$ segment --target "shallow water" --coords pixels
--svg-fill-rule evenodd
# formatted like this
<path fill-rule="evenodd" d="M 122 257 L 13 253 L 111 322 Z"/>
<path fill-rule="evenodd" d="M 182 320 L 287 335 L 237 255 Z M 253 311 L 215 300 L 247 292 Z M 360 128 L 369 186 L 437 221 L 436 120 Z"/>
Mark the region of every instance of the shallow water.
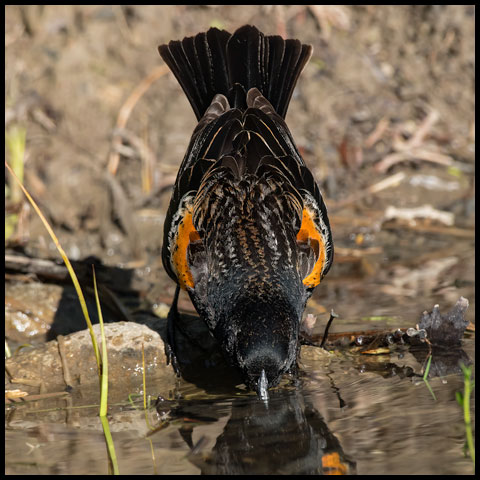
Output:
<path fill-rule="evenodd" d="M 123 395 L 118 391 L 112 396 L 109 420 L 121 474 L 263 474 L 333 474 L 472 474 L 472 462 L 463 455 L 464 434 L 463 413 L 455 399 L 455 392 L 463 389 L 463 377 L 458 373 L 428 380 L 435 398 L 418 375 L 423 367 L 409 351 L 371 357 L 341 353 L 328 354 L 314 347 L 303 347 L 298 382 L 285 381 L 265 402 L 239 389 L 223 395 L 212 395 L 181 379 L 169 399 L 160 400 L 158 409 L 150 408 L 147 414 L 152 427 L 163 427 L 152 432 L 146 424 L 144 413 L 123 402 L 123 406 L 114 405 Z M 108 469 L 105 444 L 96 408 L 71 408 L 95 403 L 96 392 L 77 390 L 69 400 L 35 402 L 8 408 L 6 420 L 6 474 L 106 474 Z M 463 350 L 473 358 L 474 340 L 466 338 Z M 148 386 L 148 392 L 165 391 L 165 384 Z"/>
<path fill-rule="evenodd" d="M 303 73 L 287 118 L 300 151 L 320 184 L 328 208 L 336 249 L 334 265 L 307 305 L 307 312 L 319 317 L 315 333 L 320 334 L 331 307 L 339 315 L 330 332 L 414 327 L 423 311 L 438 303 L 443 311 L 451 308 L 462 294 L 471 302 L 466 318 L 474 322 L 475 127 L 474 110 L 474 11 L 471 6 L 385 6 L 381 9 L 333 6 L 328 19 L 321 21 L 301 6 L 286 6 L 284 10 L 261 5 L 217 6 L 216 10 L 194 6 L 57 6 L 7 7 L 6 36 L 6 128 L 20 126 L 27 130 L 28 186 L 42 204 L 71 260 L 97 256 L 102 260 L 104 277 L 132 314 L 146 307 L 125 297 L 125 288 L 132 288 L 135 297 L 168 310 L 175 287 L 160 265 L 161 231 L 170 196 L 169 192 L 194 127 L 194 117 L 177 84 L 163 78 L 137 103 L 126 136 L 115 189 L 92 164 L 102 167 L 111 149 L 113 120 L 139 80 L 154 68 L 156 44 L 192 33 L 215 20 L 230 30 L 254 20 L 260 29 L 273 33 L 286 26 L 289 34 L 314 45 L 314 56 Z M 148 379 L 147 392 L 165 397 L 163 429 L 150 434 L 143 411 L 130 407 L 126 397 L 143 389 L 120 378 L 112 378 L 109 417 L 121 474 L 253 472 L 257 473 L 472 474 L 472 462 L 463 456 L 464 431 L 463 416 L 454 394 L 464 387 L 461 373 L 445 373 L 429 380 L 435 399 L 420 377 L 424 363 L 407 350 L 372 357 L 350 353 L 322 354 L 317 348 L 303 347 L 299 380 L 294 387 L 287 382 L 271 395 L 268 407 L 253 395 L 227 388 L 213 395 L 186 381 L 167 385 Z M 79 408 L 98 403 L 98 393 L 79 386 L 67 399 L 15 404 L 6 408 L 6 474 L 106 474 L 109 468 L 97 407 Z M 23 275 L 17 288 L 6 290 L 12 314 L 6 327 L 10 348 L 71 333 L 78 302 L 71 290 L 55 285 L 45 296 L 46 285 L 26 287 L 32 276 Z M 17 232 L 30 257 L 51 259 L 54 247 L 37 217 L 30 215 Z M 386 219 L 390 207 L 410 209 L 427 205 L 456 219 L 453 226 L 429 218 Z M 146 150 L 157 157 L 152 177 L 155 195 L 145 192 L 139 163 Z M 380 174 L 378 167 L 388 155 L 402 153 L 406 147 L 412 158 Z M 149 260 L 135 274 L 130 266 L 144 248 Z M 381 191 L 372 188 L 402 172 L 405 179 Z M 420 154 L 452 160 L 449 167 L 422 159 Z M 157 426 L 163 418 L 154 407 L 148 411 L 151 424 Z M 464 348 L 473 361 L 475 340 L 466 337 Z M 190 302 L 180 299 L 180 309 L 192 313 Z M 129 208 L 122 208 L 117 199 L 128 200 Z M 136 136 L 146 144 L 140 148 L 134 145 Z"/>

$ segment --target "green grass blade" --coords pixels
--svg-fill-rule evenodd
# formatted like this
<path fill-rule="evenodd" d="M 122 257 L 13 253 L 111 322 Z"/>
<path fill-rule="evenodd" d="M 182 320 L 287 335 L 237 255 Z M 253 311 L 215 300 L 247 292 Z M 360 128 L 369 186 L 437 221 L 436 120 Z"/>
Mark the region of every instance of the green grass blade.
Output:
<path fill-rule="evenodd" d="M 427 363 L 423 377 L 423 380 L 434 400 L 437 401 L 436 397 L 427 379 L 428 377 L 429 372 L 431 364 L 432 359 L 432 355 L 430 353 Z"/>
<path fill-rule="evenodd" d="M 103 317 L 101 309 L 97 286 L 96 279 L 95 270 L 92 264 L 94 288 L 96 302 L 101 333 L 102 349 L 102 361 L 101 384 L 100 410 L 99 415 L 102 416 L 106 416 L 107 412 L 108 404 L 107 405 L 108 397 L 108 357 L 104 327 Z"/>
<path fill-rule="evenodd" d="M 472 429 L 470 411 L 470 398 L 472 387 L 471 377 L 472 375 L 472 368 L 468 367 L 463 364 L 460 364 L 464 377 L 464 385 L 463 402 L 462 402 L 464 417 L 466 438 L 466 442 L 470 457 L 472 461 L 475 467 L 475 448 Z"/>
<path fill-rule="evenodd" d="M 5 338 L 5 358 L 10 358 L 12 356 L 11 353 L 10 348 L 9 348 L 7 340 Z"/>
<path fill-rule="evenodd" d="M 100 416 L 100 418 L 102 425 L 108 453 L 109 463 L 109 468 L 110 472 L 115 475 L 119 475 L 118 463 L 115 450 L 113 441 L 109 427 L 108 420 L 106 416 Z"/>
<path fill-rule="evenodd" d="M 9 153 L 9 156 L 12 168 L 20 182 L 23 182 L 24 170 L 24 162 L 26 142 L 26 128 L 15 125 L 7 131 L 5 129 L 5 143 Z M 10 185 L 10 198 L 13 203 L 18 203 L 21 199 L 21 191 L 16 183 L 12 185 Z"/>
<path fill-rule="evenodd" d="M 425 381 L 427 380 L 430 368 L 432 359 L 432 355 L 430 355 L 428 359 L 427 363 L 423 377 L 424 382 Z"/>
<path fill-rule="evenodd" d="M 144 345 L 142 342 L 142 359 L 143 381 L 143 398 L 145 417 L 146 422 L 147 426 L 150 430 L 154 430 L 150 423 L 148 418 L 147 403 L 146 381 L 145 362 Z"/>
<path fill-rule="evenodd" d="M 98 346 L 89 315 L 84 296 L 79 283 L 78 279 L 68 258 L 53 230 L 46 219 L 38 206 L 10 166 L 5 160 L 5 165 L 18 184 L 40 218 L 46 229 L 52 239 L 64 262 L 70 275 L 80 302 L 83 314 L 86 320 L 95 354 L 99 375 L 101 375 L 101 361 Z"/>

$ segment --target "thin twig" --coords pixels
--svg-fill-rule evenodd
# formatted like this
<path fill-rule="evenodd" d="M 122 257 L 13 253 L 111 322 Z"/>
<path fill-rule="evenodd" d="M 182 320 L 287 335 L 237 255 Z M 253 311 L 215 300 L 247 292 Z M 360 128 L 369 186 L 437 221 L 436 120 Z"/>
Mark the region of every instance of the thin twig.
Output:
<path fill-rule="evenodd" d="M 338 315 L 334 313 L 333 309 L 332 308 L 330 315 L 330 317 L 326 325 L 323 336 L 322 341 L 320 345 L 320 348 L 324 348 L 324 346 L 326 342 L 328 336 L 328 332 L 331 324 L 333 322 L 334 318 L 338 318 Z"/>
<path fill-rule="evenodd" d="M 116 129 L 124 129 L 133 110 L 139 99 L 143 96 L 153 83 L 168 72 L 168 68 L 166 64 L 162 64 L 154 69 L 150 74 L 143 78 L 130 95 L 121 108 L 118 115 L 116 125 Z M 113 145 L 108 164 L 108 171 L 113 175 L 115 175 L 118 167 L 120 157 L 117 151 L 118 144 L 121 144 L 121 137 L 114 134 L 112 143 Z"/>
<path fill-rule="evenodd" d="M 440 118 L 439 114 L 436 110 L 432 109 L 424 119 L 415 132 L 406 142 L 401 140 L 399 135 L 394 144 L 394 148 L 398 151 L 409 151 L 422 145 L 426 136 L 427 136 L 433 126 L 438 120 Z"/>
<path fill-rule="evenodd" d="M 340 247 L 335 247 L 335 255 L 346 256 L 350 256 L 358 258 L 362 258 L 367 255 L 375 255 L 383 253 L 383 247 L 377 246 L 375 247 L 371 247 L 367 248 L 359 249 Z"/>
<path fill-rule="evenodd" d="M 452 212 L 443 211 L 435 209 L 431 205 L 427 204 L 422 206 L 411 208 L 398 208 L 392 205 L 388 206 L 385 211 L 384 217 L 384 221 L 395 219 L 404 220 L 414 225 L 416 224 L 416 219 L 420 218 L 432 221 L 437 221 L 447 226 L 453 226 L 455 218 Z"/>
<path fill-rule="evenodd" d="M 451 166 L 454 164 L 454 160 L 450 156 L 439 153 L 430 149 L 418 147 L 420 148 L 413 148 L 405 151 L 395 152 L 384 157 L 375 167 L 378 172 L 383 173 L 387 171 L 392 166 L 400 162 L 408 160 L 422 160 L 446 166 Z"/>
<path fill-rule="evenodd" d="M 59 354 L 61 361 L 63 373 L 63 377 L 68 390 L 73 388 L 73 384 L 68 365 L 67 360 L 64 337 L 58 334 L 57 339 Z"/>
<path fill-rule="evenodd" d="M 329 204 L 330 209 L 335 210 L 356 202 L 362 198 L 372 194 L 374 194 L 386 189 L 397 185 L 403 181 L 406 177 L 406 174 L 403 172 L 398 172 L 370 186 L 363 190 L 351 195 L 344 199 L 334 203 L 335 202 L 330 201 Z"/>
<path fill-rule="evenodd" d="M 388 128 L 390 124 L 390 119 L 386 117 L 382 117 L 378 123 L 374 130 L 367 138 L 364 142 L 364 145 L 367 149 L 372 147 L 376 142 L 380 140 L 384 133 Z"/>
<path fill-rule="evenodd" d="M 446 227 L 435 225 L 418 224 L 413 225 L 409 223 L 402 223 L 401 227 L 416 231 L 436 234 L 453 236 L 463 238 L 475 238 L 475 229 L 465 229 L 454 227 Z M 395 229 L 399 228 L 399 224 L 395 225 L 383 224 L 381 229 Z"/>

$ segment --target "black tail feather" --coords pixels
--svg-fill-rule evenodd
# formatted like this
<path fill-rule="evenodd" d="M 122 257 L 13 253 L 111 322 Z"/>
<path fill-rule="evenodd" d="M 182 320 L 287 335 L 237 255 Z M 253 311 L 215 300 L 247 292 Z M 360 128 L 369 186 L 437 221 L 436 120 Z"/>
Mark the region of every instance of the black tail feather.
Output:
<path fill-rule="evenodd" d="M 159 53 L 174 74 L 184 91 L 191 104 L 198 119 L 201 119 L 216 93 L 227 93 L 230 88 L 227 71 L 225 54 L 227 41 L 230 37 L 230 33 L 212 28 L 207 32 L 200 33 L 193 37 L 187 37 L 180 41 L 172 41 L 167 45 L 159 45 Z"/>
<path fill-rule="evenodd" d="M 227 47 L 227 61 L 229 72 L 229 77 L 232 84 L 238 83 L 242 85 L 246 91 L 254 87 L 258 88 L 262 93 L 266 92 L 267 81 L 268 51 L 268 42 L 265 42 L 264 35 L 254 27 L 246 25 L 237 30 L 232 36 L 228 42 Z M 267 46 L 267 52 L 264 51 Z"/>
<path fill-rule="evenodd" d="M 226 46 L 230 37 L 230 33 L 224 30 L 219 30 L 215 28 L 210 28 L 206 35 L 211 54 L 210 74 L 213 76 L 213 82 L 212 86 L 214 94 L 227 92 L 229 87 L 226 52 Z M 211 95 L 212 91 L 208 93 Z M 213 70 L 211 67 L 213 65 Z"/>
<path fill-rule="evenodd" d="M 159 46 L 160 54 L 176 77 L 186 94 L 198 119 L 202 117 L 216 94 L 222 94 L 227 97 L 231 106 L 243 109 L 246 108 L 245 94 L 252 88 L 257 88 L 270 102 L 278 114 L 284 119 L 295 86 L 300 74 L 311 55 L 312 47 L 308 45 L 302 45 L 299 40 L 285 40 L 279 36 L 265 36 L 254 26 L 247 25 L 240 28 L 232 35 L 226 31 L 213 28 L 194 37 L 187 37 L 180 41 L 172 41 L 167 45 Z"/>

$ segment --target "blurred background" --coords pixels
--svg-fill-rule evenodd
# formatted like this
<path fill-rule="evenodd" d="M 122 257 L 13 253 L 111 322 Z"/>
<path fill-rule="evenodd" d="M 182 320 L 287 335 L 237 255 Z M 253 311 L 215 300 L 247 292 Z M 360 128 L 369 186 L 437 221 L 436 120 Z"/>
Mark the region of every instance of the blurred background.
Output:
<path fill-rule="evenodd" d="M 301 153 L 319 183 L 328 208 L 336 249 L 333 267 L 308 304 L 307 311 L 325 320 L 332 307 L 339 316 L 333 328 L 338 330 L 415 325 L 421 313 L 437 304 L 448 310 L 462 294 L 470 300 L 469 318 L 473 321 L 474 285 L 474 205 L 475 138 L 474 120 L 475 6 L 450 5 L 402 6 L 263 6 L 259 5 L 51 6 L 5 6 L 5 156 L 42 208 L 72 261 L 94 256 L 105 265 L 132 271 L 132 285 L 144 302 L 163 313 L 173 297 L 174 286 L 161 265 L 163 222 L 175 176 L 196 123 L 189 102 L 157 53 L 157 45 L 215 27 L 233 31 L 244 24 L 254 24 L 265 33 L 297 38 L 314 46 L 314 53 L 299 81 L 286 118 Z M 58 258 L 55 247 L 36 216 L 7 175 L 6 184 L 6 252 L 20 251 L 34 258 Z M 186 295 L 180 302 L 181 310 L 194 311 Z"/>

